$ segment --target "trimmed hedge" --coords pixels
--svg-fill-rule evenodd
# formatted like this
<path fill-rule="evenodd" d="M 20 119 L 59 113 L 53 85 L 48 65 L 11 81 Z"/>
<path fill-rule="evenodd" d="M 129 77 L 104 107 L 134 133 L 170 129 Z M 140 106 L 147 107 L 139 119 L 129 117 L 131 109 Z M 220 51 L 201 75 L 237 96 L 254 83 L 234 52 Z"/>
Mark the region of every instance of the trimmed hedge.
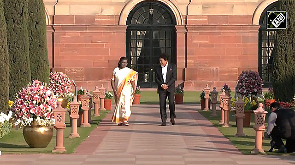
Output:
<path fill-rule="evenodd" d="M 275 45 L 274 65 L 273 80 L 273 86 L 275 98 L 280 101 L 292 101 L 295 91 L 295 57 L 294 59 L 295 53 L 295 33 L 294 29 L 295 15 L 294 11 L 295 9 L 295 0 L 279 0 L 279 10 L 283 11 L 287 11 L 288 15 L 287 18 L 288 18 L 287 22 L 288 26 L 287 29 L 277 31 L 277 39 Z"/>
<path fill-rule="evenodd" d="M 7 33 L 8 51 L 9 55 L 10 63 L 9 96 L 10 100 L 14 100 L 15 95 L 19 90 L 27 85 L 31 80 L 31 76 L 29 56 L 29 49 L 28 28 L 27 30 L 28 24 L 28 0 L 4 0 L 4 7 L 5 15 L 7 26 Z"/>
<path fill-rule="evenodd" d="M 2 112 L 6 113 L 7 109 L 8 111 L 9 92 L 9 60 L 7 44 L 7 32 L 5 19 L 4 12 L 3 4 L 3 0 L 0 0 L 0 69 L 0 94 L 0 112 Z"/>
<path fill-rule="evenodd" d="M 45 9 L 44 5 L 43 0 L 29 0 L 29 9 L 28 7 L 29 15 L 28 23 L 29 43 L 30 61 L 31 75 L 31 79 L 34 80 L 38 79 L 42 82 L 50 83 L 49 82 L 49 77 L 50 73 L 48 56 L 47 49 L 46 28 L 46 22 Z"/>

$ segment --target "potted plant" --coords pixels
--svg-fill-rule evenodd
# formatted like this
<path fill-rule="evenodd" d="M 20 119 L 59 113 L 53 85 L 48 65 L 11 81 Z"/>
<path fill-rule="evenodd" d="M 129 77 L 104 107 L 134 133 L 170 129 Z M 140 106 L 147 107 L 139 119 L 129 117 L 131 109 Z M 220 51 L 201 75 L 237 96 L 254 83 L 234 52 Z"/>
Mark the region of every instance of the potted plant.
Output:
<path fill-rule="evenodd" d="M 183 97 L 184 93 L 183 86 L 182 85 L 178 85 L 175 89 L 175 94 L 174 92 L 175 98 L 175 103 L 178 104 L 183 104 Z"/>
<path fill-rule="evenodd" d="M 257 109 L 258 102 L 257 100 L 257 96 L 261 94 L 262 94 L 262 86 L 263 82 L 258 72 L 250 70 L 245 70 L 247 71 L 241 71 L 243 72 L 239 75 L 237 84 L 236 89 L 236 93 L 241 95 L 243 96 L 243 100 L 245 103 L 244 110 L 245 115 L 244 122 L 244 127 L 249 127 L 250 125 L 251 119 L 251 115 L 253 112 L 253 110 Z"/>
<path fill-rule="evenodd" d="M 104 107 L 106 110 L 111 110 L 111 107 L 113 95 L 110 91 L 106 91 L 108 92 L 105 92 Z"/>
<path fill-rule="evenodd" d="M 273 90 L 274 89 L 270 88 L 269 87 L 268 92 L 263 93 L 264 100 L 265 106 L 266 107 L 269 109 L 271 103 L 275 102 Z"/>
<path fill-rule="evenodd" d="M 201 106 L 201 110 L 204 110 L 205 108 L 205 92 L 203 89 L 202 92 L 200 94 L 200 100 Z M 211 100 L 209 97 L 209 102 L 208 106 L 210 106 L 208 108 L 210 109 Z M 208 95 L 211 96 L 211 94 Z"/>
<path fill-rule="evenodd" d="M 137 86 L 135 92 L 134 101 L 133 99 L 133 104 L 140 104 L 140 100 L 141 94 L 140 96 L 141 91 L 140 90 L 140 86 Z"/>
<path fill-rule="evenodd" d="M 72 94 L 71 94 L 71 90 L 72 82 L 67 75 L 61 72 L 51 72 L 50 75 L 49 82 L 49 87 L 53 92 L 54 95 L 58 98 L 62 98 L 62 107 L 65 108 L 67 107 L 68 99 L 69 96 L 67 95 L 74 95 Z"/>
<path fill-rule="evenodd" d="M 52 91 L 46 84 L 36 80 L 32 83 L 22 89 L 16 96 L 15 101 L 13 104 L 12 109 L 16 121 L 15 124 L 19 125 L 24 127 L 23 132 L 24 137 L 29 146 L 32 147 L 42 148 L 47 146 L 51 140 L 53 133 L 54 118 L 53 117 L 53 111 L 57 106 L 57 99 Z M 35 139 L 39 137 L 41 139 Z"/>
<path fill-rule="evenodd" d="M 224 88 L 226 94 L 229 96 L 231 95 L 231 90 L 229 86 L 225 83 L 222 87 L 221 89 L 221 93 L 222 92 Z"/>
<path fill-rule="evenodd" d="M 82 87 L 82 85 L 79 90 L 77 92 L 77 97 L 78 101 L 81 101 L 81 96 L 84 95 L 85 91 Z"/>
<path fill-rule="evenodd" d="M 258 103 L 257 99 L 253 99 L 252 97 L 252 100 L 250 99 L 251 97 L 245 97 L 243 98 L 244 104 L 244 112 L 245 116 L 243 122 L 243 127 L 250 127 L 251 120 L 252 116 L 253 110 L 256 110 L 258 107 Z"/>

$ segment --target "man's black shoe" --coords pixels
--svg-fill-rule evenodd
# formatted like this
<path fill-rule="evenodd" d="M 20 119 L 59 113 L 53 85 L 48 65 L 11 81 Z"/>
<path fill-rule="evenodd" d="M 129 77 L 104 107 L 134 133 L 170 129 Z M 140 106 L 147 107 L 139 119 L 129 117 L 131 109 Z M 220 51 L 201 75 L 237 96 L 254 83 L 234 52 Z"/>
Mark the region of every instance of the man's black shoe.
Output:
<path fill-rule="evenodd" d="M 166 122 L 162 122 L 160 126 L 166 126 Z"/>
<path fill-rule="evenodd" d="M 283 144 L 278 150 L 277 152 L 280 153 L 287 153 L 287 150 Z"/>
<path fill-rule="evenodd" d="M 170 121 L 172 125 L 175 125 L 175 121 L 174 118 L 171 118 Z"/>

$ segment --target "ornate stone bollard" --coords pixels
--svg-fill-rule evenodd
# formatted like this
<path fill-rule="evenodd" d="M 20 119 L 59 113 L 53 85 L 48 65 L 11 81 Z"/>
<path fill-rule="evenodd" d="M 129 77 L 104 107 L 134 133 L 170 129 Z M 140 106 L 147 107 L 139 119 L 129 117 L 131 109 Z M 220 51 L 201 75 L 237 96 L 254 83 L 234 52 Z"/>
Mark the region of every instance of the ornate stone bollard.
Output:
<path fill-rule="evenodd" d="M 77 120 L 79 117 L 79 103 L 77 101 L 77 95 L 76 97 L 75 95 L 74 100 L 71 104 L 70 102 L 70 108 L 71 114 L 70 116 L 72 120 L 72 132 L 69 137 L 70 138 L 75 138 L 80 137 L 77 131 Z"/>
<path fill-rule="evenodd" d="M 216 116 L 216 108 L 217 100 L 218 92 L 216 90 L 216 86 L 215 88 L 214 86 L 213 91 L 211 91 L 211 98 L 212 108 L 212 112 L 211 116 Z"/>
<path fill-rule="evenodd" d="M 63 147 L 64 133 L 63 135 L 65 127 L 66 129 L 65 121 L 65 117 L 66 109 L 62 108 L 61 105 L 61 101 L 58 101 L 57 104 L 57 108 L 53 110 L 54 120 L 55 118 L 55 123 L 54 127 L 56 130 L 56 145 L 52 151 L 53 152 L 57 152 L 61 153 L 66 152 L 66 150 L 64 146 Z"/>
<path fill-rule="evenodd" d="M 210 99 L 209 95 L 210 93 L 210 89 L 207 83 L 205 89 L 204 87 L 205 97 L 204 95 L 205 101 L 205 106 L 204 111 L 208 111 L 209 109 L 209 97 Z"/>
<path fill-rule="evenodd" d="M 243 132 L 243 119 L 245 115 L 244 112 L 244 103 L 241 96 L 239 96 L 238 101 L 235 102 L 235 107 L 236 113 L 235 115 L 237 123 L 237 132 L 235 136 L 245 136 L 245 134 Z"/>
<path fill-rule="evenodd" d="M 100 97 L 99 99 L 100 92 L 97 86 L 96 85 L 94 92 L 93 90 L 93 94 L 94 108 L 94 115 L 96 116 L 100 116 L 99 111 L 99 105 Z"/>
<path fill-rule="evenodd" d="M 263 131 L 264 133 L 265 127 L 265 117 L 268 112 L 263 109 L 263 104 L 261 103 L 259 103 L 259 107 L 255 110 L 254 109 L 255 119 L 255 126 L 253 128 L 256 132 L 255 144 L 255 148 L 250 152 L 254 154 L 263 153 L 263 154 L 265 153 L 263 148 L 262 147 Z"/>
<path fill-rule="evenodd" d="M 225 92 L 224 88 L 222 92 L 219 96 L 220 100 L 220 107 L 221 115 L 221 119 L 219 123 L 221 125 L 225 124 L 224 123 L 224 112 L 223 105 L 224 107 L 223 101 L 223 97 L 225 96 Z"/>
<path fill-rule="evenodd" d="M 227 93 L 223 96 L 222 100 L 223 98 L 223 102 L 224 118 L 224 122 L 222 126 L 223 127 L 227 127 L 231 126 L 229 124 L 229 112 L 231 109 L 231 98 Z"/>
<path fill-rule="evenodd" d="M 88 121 L 88 117 L 89 105 L 89 98 L 86 94 L 85 92 L 83 96 L 82 94 L 81 101 L 82 107 L 81 107 L 83 111 L 83 117 L 84 119 L 82 125 L 81 123 L 81 127 L 91 127 L 91 126 Z"/>
<path fill-rule="evenodd" d="M 104 104 L 105 92 L 105 87 L 104 89 L 103 85 L 102 83 L 101 88 L 99 88 L 99 92 L 100 104 L 100 109 L 98 110 L 107 110 L 104 108 Z"/>

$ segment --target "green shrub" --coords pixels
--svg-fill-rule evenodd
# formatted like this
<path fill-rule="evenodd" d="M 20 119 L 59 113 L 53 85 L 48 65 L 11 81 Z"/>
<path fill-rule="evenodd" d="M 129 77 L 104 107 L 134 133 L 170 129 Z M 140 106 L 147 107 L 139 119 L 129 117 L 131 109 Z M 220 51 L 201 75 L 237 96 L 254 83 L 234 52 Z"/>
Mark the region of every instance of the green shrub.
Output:
<path fill-rule="evenodd" d="M 34 80 L 40 80 L 38 81 L 49 83 L 49 75 L 50 73 L 48 55 L 47 49 L 46 28 L 46 23 L 45 8 L 43 2 L 43 0 L 29 0 L 29 9 L 28 7 L 29 14 L 28 25 L 29 43 L 30 61 L 31 75 L 31 79 Z"/>
<path fill-rule="evenodd" d="M 288 29 L 281 30 L 277 30 L 277 39 L 275 43 L 273 69 L 274 67 L 273 78 L 273 86 L 275 98 L 281 101 L 291 101 L 294 95 L 295 89 L 295 67 L 294 69 L 295 61 L 294 55 L 295 53 L 295 47 L 294 38 L 295 34 L 294 25 L 295 14 L 294 11 L 295 5 L 295 1 L 291 0 L 279 0 L 279 10 L 288 12 L 287 22 L 288 26 Z"/>
<path fill-rule="evenodd" d="M 29 43 L 27 26 L 28 22 L 28 0 L 4 0 L 4 9 L 7 26 L 7 34 L 8 52 L 10 61 L 9 84 L 9 96 L 10 100 L 14 100 L 15 94 L 21 89 L 27 85 L 31 80 L 31 76 L 29 56 Z"/>
<path fill-rule="evenodd" d="M 6 24 L 4 14 L 3 2 L 4 1 L 0 0 L 0 67 L 1 65 L 0 74 L 0 112 L 5 112 L 8 110 L 9 92 L 9 60 L 7 44 L 7 35 Z"/>

